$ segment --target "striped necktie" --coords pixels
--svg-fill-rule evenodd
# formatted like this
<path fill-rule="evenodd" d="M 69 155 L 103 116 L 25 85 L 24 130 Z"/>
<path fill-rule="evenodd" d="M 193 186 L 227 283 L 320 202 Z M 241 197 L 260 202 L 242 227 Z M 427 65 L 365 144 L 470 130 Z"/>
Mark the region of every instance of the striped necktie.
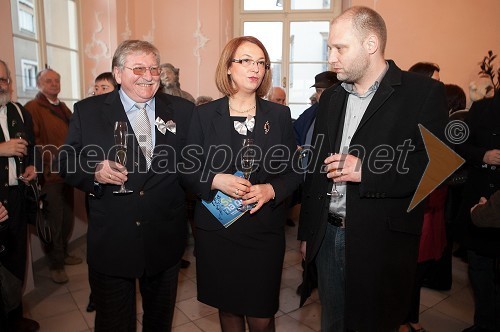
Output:
<path fill-rule="evenodd" d="M 135 107 L 139 109 L 139 111 L 136 117 L 134 127 L 133 129 L 147 163 L 147 169 L 149 170 L 151 164 L 153 147 L 152 143 L 151 130 L 151 124 L 150 124 L 146 109 L 146 103 L 136 103 Z"/>

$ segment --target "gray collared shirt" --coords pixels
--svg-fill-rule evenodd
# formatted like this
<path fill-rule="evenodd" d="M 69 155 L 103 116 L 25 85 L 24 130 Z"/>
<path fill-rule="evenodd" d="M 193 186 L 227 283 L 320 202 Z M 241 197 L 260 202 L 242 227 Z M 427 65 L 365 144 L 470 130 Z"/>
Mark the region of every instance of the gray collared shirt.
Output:
<path fill-rule="evenodd" d="M 365 112 L 389 67 L 389 66 L 386 62 L 386 68 L 377 79 L 364 94 L 361 95 L 356 92 L 354 84 L 344 82 L 340 85 L 349 93 L 341 142 L 340 147 L 340 151 L 343 155 L 348 153 L 350 144 L 352 139 Z M 336 189 L 343 195 L 340 197 L 332 197 L 330 201 L 329 208 L 330 213 L 338 215 L 342 217 L 346 217 L 346 182 L 341 182 L 336 184 Z"/>

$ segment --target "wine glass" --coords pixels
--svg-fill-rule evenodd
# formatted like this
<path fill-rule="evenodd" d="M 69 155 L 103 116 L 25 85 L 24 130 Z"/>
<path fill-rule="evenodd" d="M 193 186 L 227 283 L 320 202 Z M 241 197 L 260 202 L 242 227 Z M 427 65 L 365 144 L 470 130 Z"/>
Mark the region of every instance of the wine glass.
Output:
<path fill-rule="evenodd" d="M 249 180 L 251 175 L 254 163 L 255 153 L 254 146 L 254 140 L 249 138 L 243 140 L 243 147 L 241 153 L 241 169 L 243 173 L 243 177 L 247 180 Z M 242 205 L 237 209 L 240 211 L 246 211 L 251 209 L 253 205 L 249 204 L 247 205 Z"/>
<path fill-rule="evenodd" d="M 23 178 L 22 174 L 24 173 L 25 169 L 24 160 L 25 162 L 25 157 L 24 155 L 22 156 L 17 157 L 19 162 L 19 172 L 20 174 L 18 178 L 22 180 Z M 22 139 L 26 141 L 27 141 L 27 137 L 25 132 L 21 131 L 20 132 L 16 132 L 15 137 L 15 138 Z"/>
<path fill-rule="evenodd" d="M 116 161 L 125 167 L 127 159 L 127 143 L 128 129 L 127 122 L 121 121 L 117 121 L 115 124 L 114 133 L 114 137 L 116 148 L 117 148 L 116 153 Z M 126 188 L 124 183 L 122 183 L 120 189 L 112 192 L 115 194 L 126 194 L 134 192 Z"/>
<path fill-rule="evenodd" d="M 343 194 L 338 191 L 336 187 L 336 183 L 332 177 L 333 184 L 332 188 L 330 192 L 327 192 L 327 195 L 332 197 L 335 198 L 339 198 L 343 197 Z M 328 155 L 329 157 L 334 155 L 336 153 L 329 153 Z M 336 169 L 332 169 L 331 171 L 336 171 Z"/>

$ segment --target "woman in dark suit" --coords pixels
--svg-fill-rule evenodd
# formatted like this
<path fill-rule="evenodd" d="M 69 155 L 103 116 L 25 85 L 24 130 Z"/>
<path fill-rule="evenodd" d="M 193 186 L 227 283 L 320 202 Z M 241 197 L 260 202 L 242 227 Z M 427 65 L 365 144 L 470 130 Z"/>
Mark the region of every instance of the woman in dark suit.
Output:
<path fill-rule="evenodd" d="M 274 331 L 274 314 L 278 311 L 281 274 L 285 248 L 284 228 L 287 209 L 286 199 L 298 187 L 302 177 L 293 170 L 295 144 L 289 107 L 263 100 L 271 85 L 270 58 L 263 44 L 254 37 L 239 37 L 230 41 L 224 48 L 216 70 L 216 86 L 226 96 L 198 107 L 193 118 L 188 136 L 188 144 L 192 149 L 186 156 L 186 165 L 195 165 L 196 171 L 185 170 L 185 179 L 190 190 L 200 198 L 195 210 L 198 300 L 219 309 L 220 322 L 223 331 L 245 331 L 245 317 L 251 331 Z M 211 202 L 218 191 L 253 207 L 226 229 L 200 201 Z M 250 181 L 232 174 L 241 169 L 240 152 L 244 138 L 253 138 L 257 154 Z"/>

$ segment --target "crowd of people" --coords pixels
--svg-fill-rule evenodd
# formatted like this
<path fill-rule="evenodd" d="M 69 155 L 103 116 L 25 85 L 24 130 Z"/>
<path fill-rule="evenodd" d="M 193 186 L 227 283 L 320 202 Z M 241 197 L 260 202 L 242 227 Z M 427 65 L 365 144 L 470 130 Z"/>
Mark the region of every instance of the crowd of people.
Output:
<path fill-rule="evenodd" d="M 475 301 L 474 325 L 463 332 L 500 332 L 499 258 L 500 254 L 500 94 L 475 102 L 467 113 L 464 92 L 458 85 L 440 83 L 438 64 L 418 62 L 406 72 L 384 56 L 388 38 L 384 18 L 368 7 L 351 7 L 331 21 L 328 41 L 330 70 L 315 74 L 310 107 L 293 121 L 284 88 L 272 86 L 271 59 L 262 41 L 250 36 L 232 38 L 223 48 L 215 73 L 215 84 L 223 97 L 193 96 L 180 88 L 179 69 L 168 63 L 161 63 L 159 50 L 148 41 L 124 40 L 114 52 L 110 71 L 96 77 L 92 95 L 76 103 L 72 111 L 59 99 L 61 76 L 49 67 L 36 74 L 38 94 L 24 106 L 11 101 L 12 83 L 8 65 L 0 60 L 0 175 L 4 185 L 0 187 L 0 331 L 38 331 L 40 324 L 23 316 L 22 285 L 25 278 L 28 217 L 26 188 L 38 178 L 44 200 L 44 212 L 53 238 L 45 247 L 52 281 L 59 284 L 68 282 L 65 265 L 81 264 L 83 259 L 69 254 L 68 245 L 73 223 L 73 189 L 84 191 L 88 222 L 87 261 L 91 292 L 87 311 L 95 311 L 95 331 L 136 331 L 137 286 L 143 302 L 143 331 L 171 331 L 180 269 L 191 264 L 183 259 L 190 223 L 195 245 L 198 301 L 218 309 L 221 331 L 275 331 L 285 250 L 285 225 L 296 226 L 289 216 L 291 207 L 301 202 L 298 233 L 304 268 L 300 306 L 317 286 L 319 292 L 322 331 L 426 331 L 419 321 L 420 288 L 451 289 L 451 252 L 456 240 L 466 248 L 470 279 Z M 419 125 L 446 143 L 445 130 L 449 118 L 465 121 L 471 133 L 465 142 L 452 147 L 468 162 L 414 209 L 407 210 L 429 161 Z M 376 156 L 383 156 L 383 167 Z"/>

